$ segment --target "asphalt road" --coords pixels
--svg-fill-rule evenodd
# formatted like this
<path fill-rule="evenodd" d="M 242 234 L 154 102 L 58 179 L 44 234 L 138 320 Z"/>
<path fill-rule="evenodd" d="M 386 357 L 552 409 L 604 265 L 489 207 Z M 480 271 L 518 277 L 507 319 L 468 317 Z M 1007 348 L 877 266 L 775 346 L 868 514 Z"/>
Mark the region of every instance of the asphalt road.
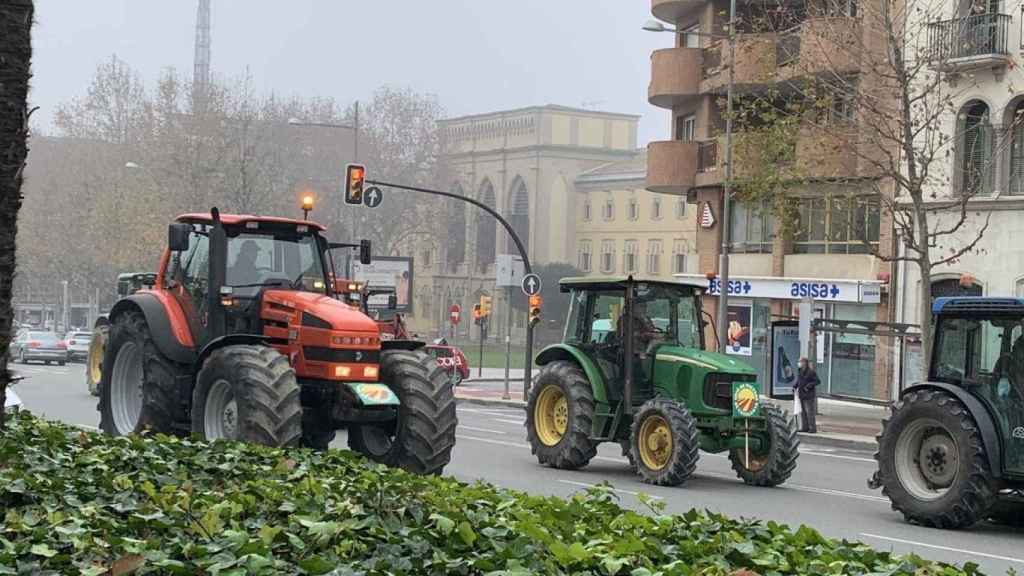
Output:
<path fill-rule="evenodd" d="M 585 470 L 570 472 L 541 467 L 532 455 L 526 442 L 522 411 L 465 404 L 459 408 L 458 440 L 453 459 L 445 473 L 464 481 L 484 480 L 501 486 L 533 493 L 566 496 L 603 481 L 612 484 L 626 506 L 639 507 L 637 495 L 643 493 L 663 501 L 669 512 L 683 512 L 695 507 L 732 515 L 772 520 L 796 526 L 804 523 L 832 537 L 863 541 L 875 547 L 954 563 L 975 562 L 988 574 L 1004 574 L 1010 569 L 1024 571 L 1024 532 L 991 525 L 979 525 L 967 531 L 940 531 L 906 524 L 878 491 L 867 490 L 866 480 L 875 468 L 870 453 L 833 449 L 804 443 L 798 468 L 788 484 L 774 489 L 747 487 L 736 478 L 725 456 L 702 454 L 697 473 L 684 487 L 668 488 L 641 484 L 629 469 L 617 445 L 602 445 L 597 456 Z M 29 377 L 16 388 L 29 411 L 69 423 L 88 426 L 97 426 L 96 400 L 87 393 L 84 382 L 84 367 L 78 363 L 65 366 L 16 366 L 16 370 Z M 343 432 L 334 445 L 344 447 Z"/>

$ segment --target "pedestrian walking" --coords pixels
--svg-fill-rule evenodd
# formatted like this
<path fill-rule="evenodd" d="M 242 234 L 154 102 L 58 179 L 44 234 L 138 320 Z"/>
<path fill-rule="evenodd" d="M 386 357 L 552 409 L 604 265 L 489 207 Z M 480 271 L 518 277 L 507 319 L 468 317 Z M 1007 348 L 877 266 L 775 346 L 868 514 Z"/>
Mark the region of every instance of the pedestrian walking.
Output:
<path fill-rule="evenodd" d="M 820 383 L 818 375 L 806 357 L 799 359 L 799 366 L 795 388 L 800 402 L 801 424 L 801 432 L 816 433 L 817 387 Z"/>

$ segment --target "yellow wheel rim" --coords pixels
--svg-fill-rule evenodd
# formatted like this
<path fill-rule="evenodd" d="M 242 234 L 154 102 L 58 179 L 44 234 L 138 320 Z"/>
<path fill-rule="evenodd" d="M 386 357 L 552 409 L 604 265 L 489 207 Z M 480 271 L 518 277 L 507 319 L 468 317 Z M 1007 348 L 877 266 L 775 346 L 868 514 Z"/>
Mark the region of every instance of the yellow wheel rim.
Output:
<path fill-rule="evenodd" d="M 673 445 L 671 429 L 666 419 L 659 415 L 651 415 L 644 419 L 641 425 L 638 438 L 639 455 L 644 465 L 650 470 L 661 470 L 667 466 L 673 452 Z"/>
<path fill-rule="evenodd" d="M 105 339 L 98 331 L 94 336 L 90 344 L 89 356 L 88 360 L 89 364 L 88 368 L 91 381 L 96 384 L 101 380 L 102 374 L 102 364 L 105 346 Z"/>
<path fill-rule="evenodd" d="M 561 388 L 556 385 L 548 384 L 540 393 L 534 408 L 534 423 L 537 435 L 542 443 L 547 446 L 553 446 L 559 443 L 567 430 L 569 416 L 567 399 Z"/>

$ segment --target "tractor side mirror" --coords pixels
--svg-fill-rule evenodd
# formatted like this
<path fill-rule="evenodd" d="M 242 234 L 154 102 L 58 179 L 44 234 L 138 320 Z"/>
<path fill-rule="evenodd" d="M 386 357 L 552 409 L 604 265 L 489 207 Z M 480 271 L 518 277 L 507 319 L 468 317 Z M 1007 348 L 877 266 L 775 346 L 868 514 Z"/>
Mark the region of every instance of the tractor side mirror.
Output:
<path fill-rule="evenodd" d="M 397 295 L 393 293 L 388 295 L 388 310 L 397 310 Z"/>
<path fill-rule="evenodd" d="M 168 242 L 169 250 L 173 252 L 182 252 L 187 250 L 189 246 L 189 239 L 192 228 L 189 224 L 179 223 L 171 223 L 168 229 Z"/>
<path fill-rule="evenodd" d="M 372 261 L 372 248 L 371 241 L 366 239 L 360 240 L 359 249 L 359 260 L 362 265 L 369 265 Z"/>

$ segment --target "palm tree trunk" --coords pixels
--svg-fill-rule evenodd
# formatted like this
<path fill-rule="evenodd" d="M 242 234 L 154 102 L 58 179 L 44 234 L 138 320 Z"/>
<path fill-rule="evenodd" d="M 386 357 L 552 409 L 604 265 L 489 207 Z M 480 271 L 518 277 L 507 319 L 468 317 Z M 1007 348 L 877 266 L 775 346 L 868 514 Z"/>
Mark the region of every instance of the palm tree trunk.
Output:
<path fill-rule="evenodd" d="M 4 425 L 4 409 L 7 387 L 11 376 L 8 370 L 8 352 L 13 322 L 12 298 L 16 259 L 17 216 L 22 202 L 21 187 L 28 148 L 27 144 L 29 112 L 27 101 L 30 74 L 31 48 L 31 29 L 34 11 L 33 0 L 0 0 L 0 431 Z"/>

